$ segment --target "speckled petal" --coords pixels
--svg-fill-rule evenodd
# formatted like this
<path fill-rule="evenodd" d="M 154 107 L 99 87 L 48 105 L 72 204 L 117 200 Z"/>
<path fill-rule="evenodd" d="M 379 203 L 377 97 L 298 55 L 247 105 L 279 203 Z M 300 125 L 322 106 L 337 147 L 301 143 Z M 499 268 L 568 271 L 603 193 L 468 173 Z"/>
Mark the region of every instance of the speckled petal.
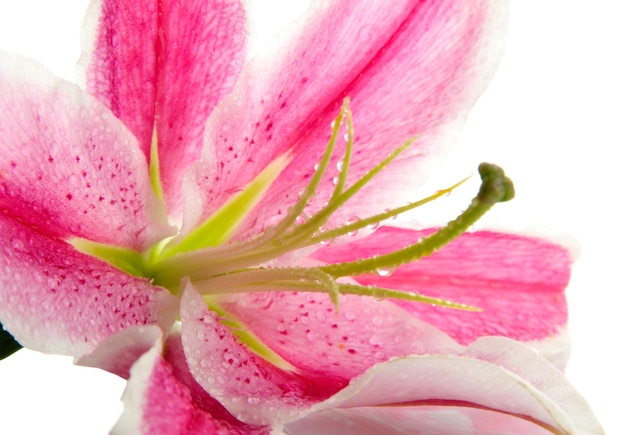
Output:
<path fill-rule="evenodd" d="M 71 83 L 54 77 L 41 65 L 31 60 L 7 53 L 0 53 L 0 155 L 0 212 L 36 229 L 40 233 L 57 238 L 81 237 L 91 240 L 141 250 L 168 234 L 163 211 L 152 191 L 146 162 L 133 135 L 106 107 Z"/>
<path fill-rule="evenodd" d="M 381 211 L 388 205 L 402 203 L 408 194 L 427 175 L 426 158 L 445 149 L 494 70 L 501 51 L 507 1 L 459 1 L 372 0 L 364 8 L 359 1 L 315 1 L 309 13 L 275 51 L 252 61 L 244 70 L 233 92 L 218 106 L 207 123 L 206 144 L 201 163 L 189 174 L 190 197 L 198 197 L 198 203 L 190 204 L 185 216 L 188 229 L 220 207 L 229 196 L 255 177 L 276 157 L 290 151 L 294 157 L 242 230 L 254 233 L 284 215 L 312 174 L 314 165 L 320 159 L 330 134 L 330 123 L 338 113 L 344 96 L 351 98 L 356 138 L 350 181 L 361 175 L 414 135 L 420 135 L 412 148 L 351 203 L 350 214 L 361 215 L 375 206 Z M 317 198 L 322 205 L 334 187 L 331 172 L 320 187 Z M 204 196 L 192 195 L 193 191 L 203 192 Z"/>
<path fill-rule="evenodd" d="M 103 340 L 114 333 L 135 325 L 156 324 L 168 330 L 174 317 L 178 301 L 166 290 L 152 285 L 146 280 L 130 276 L 97 259 L 81 254 L 65 242 L 45 236 L 30 227 L 4 214 L 0 214 L 0 321 L 22 345 L 35 350 L 52 353 L 68 354 L 77 357 L 90 353 Z"/>
<path fill-rule="evenodd" d="M 182 343 L 188 366 L 196 381 L 238 419 L 249 424 L 262 425 L 274 425 L 297 418 L 299 412 L 307 409 L 313 404 L 328 398 L 346 385 L 345 381 L 330 377 L 308 378 L 297 373 L 283 370 L 275 366 L 253 353 L 245 346 L 239 343 L 228 328 L 221 323 L 219 317 L 213 312 L 209 311 L 203 299 L 189 283 L 183 295 L 181 303 Z"/>
<path fill-rule="evenodd" d="M 339 298 L 339 309 L 337 313 L 329 295 L 322 293 L 310 294 L 290 292 L 244 294 L 229 298 L 222 298 L 220 305 L 231 316 L 243 324 L 263 342 L 309 377 L 332 378 L 347 381 L 362 373 L 373 365 L 387 360 L 392 357 L 413 354 L 440 353 L 458 353 L 461 348 L 448 336 L 436 328 L 415 318 L 393 303 L 360 296 L 343 296 Z"/>

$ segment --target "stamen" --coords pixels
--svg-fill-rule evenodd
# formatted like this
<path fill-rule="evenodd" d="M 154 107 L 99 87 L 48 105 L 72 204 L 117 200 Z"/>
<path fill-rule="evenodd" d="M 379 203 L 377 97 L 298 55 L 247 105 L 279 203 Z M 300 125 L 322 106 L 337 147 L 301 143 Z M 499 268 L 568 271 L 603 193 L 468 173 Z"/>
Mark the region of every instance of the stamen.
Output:
<path fill-rule="evenodd" d="M 326 275 L 323 282 L 317 279 L 309 280 L 299 273 L 303 272 L 310 276 L 318 277 L 321 275 L 311 274 L 312 271 L 321 272 L 316 269 L 296 268 L 275 269 L 282 271 L 276 275 L 284 274 L 285 279 L 267 280 L 255 280 L 244 283 L 240 282 L 235 283 L 227 279 L 221 282 L 224 286 L 220 288 L 219 294 L 228 294 L 261 292 L 294 291 L 313 293 L 328 293 L 337 311 L 339 307 L 338 295 L 346 295 L 350 294 L 371 297 L 379 299 L 384 299 L 388 298 L 428 304 L 469 311 L 482 311 L 480 308 L 439 298 L 429 297 L 418 293 L 385 288 L 371 285 L 366 286 L 355 284 L 337 283 L 330 275 Z M 207 291 L 214 294 L 217 281 L 212 279 L 195 285 L 200 292 Z M 298 279 L 293 280 L 287 277 L 290 273 Z"/>
<path fill-rule="evenodd" d="M 513 198 L 514 192 L 512 181 L 506 176 L 501 168 L 495 165 L 483 162 L 479 167 L 482 183 L 479 192 L 465 211 L 455 219 L 433 234 L 424 238 L 418 242 L 403 249 L 390 253 L 367 259 L 319 267 L 325 272 L 335 277 L 352 276 L 369 273 L 373 273 L 380 267 L 395 268 L 431 254 L 436 250 L 446 245 L 464 232 L 489 210 L 495 203 L 507 201 Z"/>
<path fill-rule="evenodd" d="M 389 209 L 382 213 L 358 220 L 334 229 L 325 231 L 314 237 L 309 240 L 309 245 L 321 242 L 325 240 L 331 240 L 344 235 L 352 233 L 367 227 L 377 226 L 381 222 L 388 219 L 392 219 L 401 214 L 416 208 L 448 194 L 468 180 L 471 177 L 466 178 L 445 189 L 442 189 L 431 195 L 418 201 L 412 202 L 400 207 Z"/>
<path fill-rule="evenodd" d="M 311 267 L 259 267 L 290 252 L 356 232 L 363 228 L 377 226 L 382 222 L 447 194 L 464 182 L 467 178 L 426 198 L 328 230 L 325 226 L 334 213 L 361 190 L 379 173 L 415 141 L 415 137 L 408 140 L 350 186 L 346 187 L 354 140 L 352 117 L 347 98 L 333 124 L 330 138 L 321 160 L 301 196 L 278 225 L 266 229 L 264 233 L 250 240 L 224 245 L 238 225 L 259 200 L 290 160 L 289 153 L 276 159 L 256 178 L 199 227 L 177 243 L 168 239 L 162 241 L 143 253 L 123 248 L 77 239 L 68 240 L 77 250 L 101 259 L 128 273 L 152 279 L 155 284 L 166 287 L 176 294 L 182 279 L 189 279 L 205 297 L 210 299 L 212 295 L 264 291 L 287 291 L 318 292 L 327 293 L 338 310 L 339 296 L 349 294 L 381 298 L 391 298 L 431 304 L 458 309 L 477 311 L 475 307 L 405 291 L 340 282 L 340 278 L 391 270 L 429 255 L 452 241 L 468 229 L 496 203 L 510 200 L 514 195 L 513 183 L 498 166 L 484 163 L 478 167 L 482 182 L 478 193 L 464 212 L 435 233 L 399 250 L 349 262 Z M 347 132 L 345 150 L 338 169 L 337 181 L 328 203 L 304 222 L 299 224 L 297 218 L 302 215 L 325 175 L 344 121 Z M 161 186 L 158 176 L 158 158 L 155 133 L 152 146 L 151 172 L 153 187 L 156 193 Z M 219 313 L 220 308 L 216 305 L 213 310 Z"/>

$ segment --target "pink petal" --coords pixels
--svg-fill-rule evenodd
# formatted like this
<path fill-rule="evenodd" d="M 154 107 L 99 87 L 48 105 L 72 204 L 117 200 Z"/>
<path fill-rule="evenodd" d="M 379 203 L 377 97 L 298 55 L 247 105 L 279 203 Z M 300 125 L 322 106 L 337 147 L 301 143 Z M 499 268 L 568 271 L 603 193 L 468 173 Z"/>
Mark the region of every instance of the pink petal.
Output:
<path fill-rule="evenodd" d="M 131 0 L 120 1 L 104 0 L 91 11 L 85 24 L 92 46 L 88 48 L 90 58 L 85 58 L 87 89 L 107 105 L 131 130 L 139 140 L 141 148 L 148 159 L 155 121 L 158 135 L 161 174 L 166 198 L 171 210 L 178 214 L 182 208 L 181 181 L 186 169 L 199 156 L 206 119 L 220 99 L 231 90 L 244 59 L 245 15 L 240 1 L 206 0 L 179 1 Z"/>
<path fill-rule="evenodd" d="M 561 335 L 567 321 L 567 307 L 564 292 L 569 280 L 572 259 L 569 252 L 563 247 L 541 239 L 509 234 L 481 231 L 463 235 L 432 255 L 396 269 L 390 276 L 364 275 L 355 278 L 361 283 L 418 292 L 422 294 L 468 304 L 483 309 L 480 313 L 443 308 L 429 305 L 395 300 L 391 301 L 416 317 L 442 330 L 462 344 L 469 344 L 480 336 L 491 335 L 503 335 L 522 341 L 544 340 Z M 347 244 L 321 249 L 312 256 L 329 263 L 358 259 L 399 249 L 434 231 L 432 229 L 419 231 L 387 227 L 381 227 L 371 235 Z"/>
<path fill-rule="evenodd" d="M 131 376 L 123 398 L 125 407 L 124 413 L 112 431 L 113 434 L 143 434 L 176 435 L 185 433 L 222 434 L 269 434 L 268 428 L 250 426 L 238 421 L 228 414 L 218 403 L 205 393 L 204 402 L 211 401 L 222 416 L 217 416 L 206 409 L 206 404 L 197 402 L 192 392 L 177 376 L 181 370 L 162 356 L 162 346 L 159 340 L 150 350 L 143 355 L 131 369 Z M 166 355 L 170 353 L 168 344 L 165 349 Z"/>
<path fill-rule="evenodd" d="M 156 324 L 167 330 L 173 321 L 177 301 L 167 290 L 151 285 L 147 280 L 130 276 L 101 261 L 78 252 L 71 246 L 60 240 L 51 238 L 5 214 L 0 213 L 0 292 L 0 320 L 22 345 L 43 352 L 68 354 L 78 357 L 90 352 L 105 338 L 119 331 L 134 325 Z"/>
<path fill-rule="evenodd" d="M 343 97 L 351 97 L 356 133 L 355 152 L 350 174 L 352 180 L 361 175 L 414 135 L 420 134 L 416 144 L 373 185 L 365 190 L 358 201 L 353 201 L 350 214 L 359 214 L 371 209 L 373 204 L 384 209 L 386 204 L 397 203 L 425 177 L 425 156 L 442 150 L 449 144 L 451 137 L 493 72 L 500 50 L 506 3 L 480 0 L 465 2 L 374 1 L 362 8 L 360 1 L 317 1 L 301 27 L 301 31 L 276 50 L 279 57 L 263 57 L 252 61 L 244 71 L 233 92 L 213 113 L 207 125 L 207 144 L 201 162 L 190 177 L 189 186 L 208 193 L 198 210 L 190 210 L 186 217 L 189 227 L 224 203 L 231 193 L 251 180 L 276 157 L 291 150 L 295 158 L 272 187 L 248 224 L 260 228 L 284 214 L 312 174 L 314 163 L 320 159 L 330 134 L 329 124 L 338 113 Z M 326 201 L 333 188 L 331 172 L 316 196 L 320 204 Z"/>
<path fill-rule="evenodd" d="M 458 353 L 461 349 L 453 340 L 436 328 L 417 319 L 389 301 L 379 301 L 372 298 L 353 296 L 340 296 L 337 314 L 328 294 L 279 293 L 243 294 L 230 299 L 220 300 L 220 306 L 252 332 L 264 343 L 296 367 L 300 373 L 312 378 L 333 379 L 348 381 L 377 363 L 385 361 L 392 357 L 413 354 L 440 353 Z"/>
<path fill-rule="evenodd" d="M 346 423 L 340 420 L 344 413 L 361 425 L 377 423 L 376 417 L 387 418 L 392 417 L 382 408 L 370 415 L 359 411 L 364 408 L 379 407 L 414 407 L 415 412 L 422 413 L 430 406 L 440 407 L 448 403 L 452 416 L 456 410 L 473 421 L 472 434 L 480 430 L 511 431 L 516 425 L 524 428 L 526 422 L 547 426 L 557 433 L 577 433 L 600 434 L 602 430 L 586 402 L 571 386 L 561 372 L 531 349 L 509 339 L 490 337 L 480 339 L 461 355 L 429 355 L 400 358 L 376 366 L 362 376 L 353 380 L 347 388 L 328 400 L 313 407 L 310 415 L 312 424 L 328 424 L 339 419 L 339 425 Z M 294 430 L 300 427 L 308 427 L 308 416 L 294 424 Z M 527 425 L 529 430 L 520 433 L 546 433 L 531 425 Z M 416 417 L 405 411 L 399 422 L 401 427 L 404 419 Z M 442 416 L 440 408 L 435 408 L 429 417 Z M 515 423 L 513 418 L 504 418 L 504 415 L 524 419 Z M 455 420 L 457 424 L 463 422 L 457 416 Z M 496 412 L 487 413 L 479 410 Z"/>
<path fill-rule="evenodd" d="M 121 122 L 114 117 L 108 109 L 74 85 L 54 77 L 38 63 L 15 55 L 0 53 L 0 153 L 3 157 L 0 161 L 0 212 L 34 228 L 41 233 L 56 238 L 81 237 L 96 241 L 141 250 L 167 235 L 164 214 L 152 192 L 145 159 L 138 149 L 135 139 Z"/>
<path fill-rule="evenodd" d="M 309 379 L 297 373 L 281 370 L 253 353 L 239 342 L 225 326 L 221 324 L 216 314 L 208 309 L 203 299 L 189 283 L 181 301 L 182 343 L 188 366 L 197 383 L 239 420 L 250 424 L 263 425 L 272 425 L 296 418 L 299 411 L 307 409 L 313 404 L 327 398 L 344 386 L 345 382 L 330 378 Z"/>

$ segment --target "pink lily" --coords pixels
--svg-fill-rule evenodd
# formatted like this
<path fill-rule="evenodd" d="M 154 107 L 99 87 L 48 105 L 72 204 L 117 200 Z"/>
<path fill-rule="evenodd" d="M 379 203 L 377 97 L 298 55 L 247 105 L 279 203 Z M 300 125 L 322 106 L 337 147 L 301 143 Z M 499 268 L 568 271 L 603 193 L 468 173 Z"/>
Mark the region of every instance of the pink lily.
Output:
<path fill-rule="evenodd" d="M 352 295 L 335 296 L 340 314 L 327 294 L 301 293 L 303 277 L 322 276 L 316 266 L 397 250 L 422 233 L 383 226 L 366 238 L 318 249 L 305 245 L 268 259 L 261 255 L 274 240 L 270 229 L 281 226 L 304 188 L 311 212 L 321 208 L 305 190 L 314 176 L 312 164 L 327 150 L 328 128 L 346 96 L 351 97 L 355 146 L 342 183 L 349 187 L 406 140 L 419 133 L 413 144 L 350 198 L 324 221 L 331 229 L 355 216 L 366 217 L 403 203 L 424 175 L 425 157 L 448 145 L 452 128 L 459 124 L 486 82 L 498 58 L 487 47 L 505 17 L 503 2 L 421 3 L 414 1 L 376 2 L 365 8 L 352 1 L 316 3 L 294 38 L 274 58 L 259 57 L 245 64 L 245 12 L 240 2 L 210 1 L 169 2 L 104 0 L 93 4 L 86 27 L 91 33 L 91 46 L 83 62 L 87 92 L 55 78 L 33 62 L 3 53 L 0 63 L 0 146 L 6 159 L 0 164 L 1 258 L 0 321 L 23 344 L 37 350 L 69 354 L 127 377 L 135 359 L 129 390 L 140 398 L 121 421 L 121 428 L 159 424 L 156 404 L 174 398 L 195 420 L 247 430 L 267 431 L 268 426 L 323 424 L 340 401 L 362 400 L 356 390 L 370 376 L 390 379 L 386 369 L 399 362 L 440 375 L 431 365 L 435 354 L 472 367 L 487 359 L 490 371 L 506 370 L 508 380 L 524 375 L 538 391 L 531 406 L 512 390 L 508 396 L 525 404 L 510 409 L 488 401 L 485 392 L 474 388 L 454 397 L 444 388 L 427 397 L 411 396 L 401 401 L 436 405 L 437 400 L 461 401 L 563 430 L 595 424 L 581 398 L 560 396 L 566 384 L 561 375 L 541 361 L 537 368 L 558 379 L 558 391 L 545 391 L 541 381 L 497 359 L 519 345 L 485 339 L 489 349 L 484 353 L 461 347 L 484 335 L 503 335 L 548 348 L 561 359 L 563 348 L 551 346 L 563 333 L 567 312 L 562 292 L 568 280 L 570 259 L 562 248 L 537 239 L 493 233 L 464 234 L 434 255 L 399 267 L 391 277 L 359 276 L 349 284 L 338 283 L 340 293 L 356 283 L 417 291 L 482 307 L 480 315 L 394 300 L 377 301 Z M 230 274 L 251 267 L 231 264 L 244 258 L 259 258 L 279 274 L 267 280 L 236 282 Z M 252 290 L 282 284 L 287 272 L 298 277 L 279 293 L 241 293 L 243 285 Z M 321 202 L 337 190 L 331 177 L 324 175 L 314 190 Z M 571 403 L 585 412 L 587 422 L 578 422 L 566 408 Z M 400 403 L 395 396 L 387 402 L 358 402 L 377 406 Z M 181 332 L 169 331 L 176 316 L 180 317 Z M 260 276 L 268 270 L 253 269 L 248 275 Z M 482 411 L 463 412 L 479 420 Z M 300 275 L 300 266 L 309 267 L 310 275 Z M 409 391 L 420 391 L 417 380 Z"/>

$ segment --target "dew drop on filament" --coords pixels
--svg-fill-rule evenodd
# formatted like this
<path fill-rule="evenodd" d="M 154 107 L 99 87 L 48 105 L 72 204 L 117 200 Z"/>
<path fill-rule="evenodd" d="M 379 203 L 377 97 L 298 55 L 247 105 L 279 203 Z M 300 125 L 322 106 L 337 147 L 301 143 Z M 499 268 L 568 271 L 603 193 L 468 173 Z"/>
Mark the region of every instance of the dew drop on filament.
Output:
<path fill-rule="evenodd" d="M 391 268 L 381 267 L 380 267 L 376 269 L 376 271 L 380 277 L 387 277 L 392 275 L 393 271 Z"/>

